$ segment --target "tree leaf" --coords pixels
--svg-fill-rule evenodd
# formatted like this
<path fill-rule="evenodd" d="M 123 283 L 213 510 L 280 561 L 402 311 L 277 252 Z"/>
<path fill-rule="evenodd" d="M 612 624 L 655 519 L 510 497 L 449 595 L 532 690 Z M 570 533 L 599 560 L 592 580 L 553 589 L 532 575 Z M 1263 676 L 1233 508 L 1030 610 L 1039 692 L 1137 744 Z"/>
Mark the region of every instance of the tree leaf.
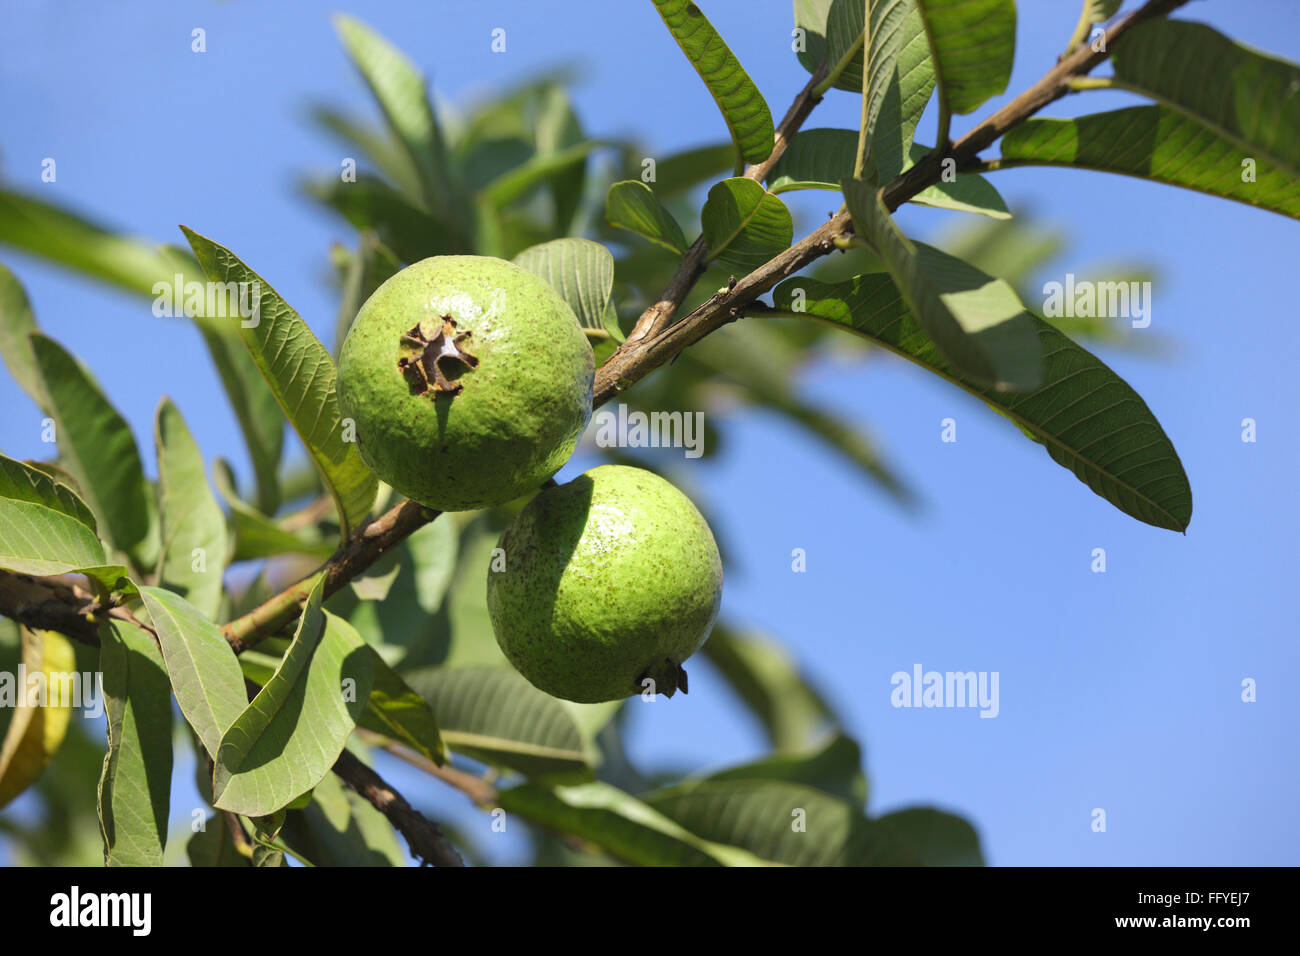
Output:
<path fill-rule="evenodd" d="M 995 219 L 1011 219 L 1011 214 L 997 189 L 982 175 L 971 173 L 958 173 L 952 181 L 941 181 L 924 189 L 909 200 L 920 205 L 973 213 Z M 909 168 L 933 150 L 928 147 L 913 143 L 905 169 Z"/>
<path fill-rule="evenodd" d="M 803 278 L 788 279 L 772 292 L 778 310 L 793 309 L 796 289 L 802 289 L 806 315 L 848 328 L 924 367 L 978 397 L 1040 441 L 1054 460 L 1071 471 L 1096 493 L 1139 521 L 1172 530 L 1185 531 L 1192 512 L 1191 489 L 1174 447 L 1142 398 L 1106 365 L 1041 319 L 1031 318 L 1044 355 L 1043 383 L 1033 391 L 1010 395 L 976 384 L 955 370 L 923 332 L 894 285 L 884 275 L 866 275 L 842 283 L 823 283 Z"/>
<path fill-rule="evenodd" d="M 592 782 L 580 785 L 547 787 L 532 782 L 499 792 L 498 803 L 502 808 L 543 826 L 593 843 L 617 858 L 636 865 L 655 866 L 741 866 L 764 865 L 764 861 L 735 848 L 711 843 L 700 838 L 630 795 L 605 783 Z"/>
<path fill-rule="evenodd" d="M 105 558 L 102 546 L 94 531 L 80 520 L 36 502 L 5 497 L 0 499 L 0 568 L 29 575 L 44 576 L 103 566 Z"/>
<path fill-rule="evenodd" d="M 654 0 L 655 5 L 672 35 L 697 71 L 717 103 L 730 132 L 739 160 L 750 163 L 760 163 L 770 155 L 774 142 L 774 128 L 771 113 L 762 95 L 730 49 L 697 6 L 689 0 Z"/>
<path fill-rule="evenodd" d="M 816 748 L 796 753 L 778 753 L 756 761 L 711 773 L 704 780 L 781 780 L 806 784 L 847 801 L 860 809 L 865 807 L 867 796 L 867 780 L 862 768 L 862 753 L 857 741 L 837 730 Z"/>
<path fill-rule="evenodd" d="M 1191 117 L 1242 148 L 1247 155 L 1276 166 L 1293 178 L 1300 178 L 1300 66 L 1256 52 L 1238 44 L 1202 23 L 1159 18 L 1139 24 L 1117 41 L 1113 53 L 1115 78 L 1123 87 L 1158 100 L 1163 105 Z"/>
<path fill-rule="evenodd" d="M 566 301 L 584 328 L 600 330 L 609 301 L 614 277 L 614 260 L 608 250 L 599 243 L 579 238 L 563 238 L 530 247 L 513 258 L 516 264 L 540 276 Z"/>
<path fill-rule="evenodd" d="M 888 840 L 906 848 L 907 863 L 924 866 L 985 866 L 978 835 L 969 822 L 959 817 L 931 808 L 917 807 L 906 809 L 875 818 L 872 822 L 873 829 L 887 833 Z"/>
<path fill-rule="evenodd" d="M 793 0 L 794 17 L 796 29 L 802 31 L 802 49 L 796 44 L 795 49 L 799 62 L 809 74 L 815 74 L 823 61 L 827 60 L 826 26 L 832 0 Z"/>
<path fill-rule="evenodd" d="M 226 529 L 224 516 L 207 482 L 203 457 L 176 406 L 165 397 L 159 404 L 155 419 L 155 439 L 158 456 L 158 508 L 161 531 L 161 553 L 157 578 L 162 586 L 179 594 L 209 619 L 216 617 L 221 602 L 226 544 Z"/>
<path fill-rule="evenodd" d="M 49 402 L 39 375 L 28 336 L 38 328 L 25 289 L 9 268 L 0 262 L 0 355 L 17 383 L 42 410 L 48 409 Z M 0 205 L 4 201 L 0 194 Z"/>
<path fill-rule="evenodd" d="M 183 287 L 199 278 L 194 258 L 174 247 L 153 245 L 116 234 L 64 210 L 32 198 L 0 189 L 0 240 L 132 293 L 156 299 L 165 290 L 174 290 L 179 275 Z M 220 319 L 195 314 L 194 319 L 204 339 L 241 427 L 258 478 L 259 501 L 263 510 L 274 511 L 278 504 L 275 480 L 283 437 L 283 423 L 274 411 L 275 401 L 246 351 L 237 345 L 237 332 Z M 29 392 L 41 407 L 46 407 L 42 396 Z M 12 361 L 9 351 L 5 351 L 6 362 Z"/>
<path fill-rule="evenodd" d="M 445 764 L 447 757 L 446 748 L 440 735 L 437 721 L 428 702 L 413 689 L 371 648 L 373 681 L 368 701 L 358 721 L 359 726 L 383 735 L 409 747 L 439 765 Z"/>
<path fill-rule="evenodd" d="M 112 547 L 125 551 L 140 568 L 152 568 L 159 550 L 157 515 L 151 486 L 145 479 L 137 447 L 128 424 L 106 398 L 85 369 L 55 341 L 35 332 L 31 339 L 38 370 L 50 403 L 49 414 L 54 420 L 61 461 L 87 495 L 87 503 L 97 517 L 100 531 Z"/>
<path fill-rule="evenodd" d="M 805 189 L 841 190 L 841 182 L 852 174 L 857 146 L 857 134 L 850 130 L 812 129 L 800 132 L 774 167 L 769 182 L 769 191 L 773 193 Z M 985 177 L 971 173 L 961 173 L 951 182 L 940 182 L 928 187 L 908 201 L 923 205 L 970 212 L 998 219 L 1010 219 L 1010 214 L 1000 194 Z M 909 148 L 909 158 L 904 168 L 909 168 L 931 151 L 928 147 L 913 143 Z"/>
<path fill-rule="evenodd" d="M 876 192 L 865 182 L 845 179 L 842 186 L 857 234 L 867 240 L 881 257 L 925 332 L 954 366 L 971 379 L 1000 389 L 1032 389 L 1041 380 L 1042 362 L 1032 320 L 1012 287 L 937 249 L 907 239 L 883 207 Z"/>
<path fill-rule="evenodd" d="M 142 585 L 140 592 L 144 607 L 153 623 L 175 696 L 182 713 L 210 755 L 216 756 L 224 735 L 248 705 L 244 682 L 237 658 L 217 626 L 184 598 L 162 588 Z"/>
<path fill-rule="evenodd" d="M 401 51 L 359 20 L 342 14 L 335 14 L 334 25 L 349 54 L 383 112 L 393 135 L 402 144 L 416 171 L 425 207 L 445 224 L 467 221 L 457 215 L 458 210 L 445 141 L 427 93 L 425 79 Z"/>
<path fill-rule="evenodd" d="M 319 469 L 336 504 L 344 541 L 366 518 L 377 492 L 377 479 L 362 462 L 355 442 L 345 441 L 336 390 L 336 368 L 328 352 L 297 313 L 263 279 L 226 248 L 182 226 L 208 278 L 213 282 L 236 283 L 256 291 L 254 317 L 239 322 L 241 337 L 277 399 Z"/>
<path fill-rule="evenodd" d="M 41 505 L 79 521 L 93 532 L 97 529 L 95 518 L 87 505 L 73 489 L 32 464 L 17 461 L 0 454 L 0 498 L 22 501 Z"/>
<path fill-rule="evenodd" d="M 305 529 L 299 532 L 287 530 L 240 498 L 233 485 L 233 476 L 227 462 L 217 458 L 212 471 L 214 485 L 218 493 L 230 509 L 235 539 L 232 561 L 236 562 L 286 554 L 304 554 L 321 558 L 328 557 L 335 549 L 335 544 Z"/>
<path fill-rule="evenodd" d="M 717 625 L 701 650 L 760 722 L 774 748 L 783 751 L 799 751 L 806 747 L 816 733 L 834 720 L 834 714 L 819 692 L 802 675 L 786 650 L 774 641 L 754 634 L 741 634 L 722 623 Z"/>
<path fill-rule="evenodd" d="M 703 182 L 716 179 L 731 172 L 734 167 L 735 150 L 733 144 L 726 142 L 689 149 L 669 156 L 655 164 L 654 192 L 662 199 L 670 199 L 683 193 Z"/>
<path fill-rule="evenodd" d="M 320 609 L 323 576 L 312 589 L 292 642 L 275 673 L 224 734 L 216 758 L 213 786 L 214 806 L 248 816 L 265 816 L 280 809 L 315 785 L 331 770 L 368 699 L 372 681 L 371 656 L 363 641 L 345 621 Z"/>
<path fill-rule="evenodd" d="M 1014 59 L 1016 32 L 1016 12 L 1014 0 L 916 0 L 930 41 L 932 56 L 938 72 L 940 101 L 952 113 L 966 114 L 972 112 L 990 98 L 1004 92 L 1009 82 Z"/>
<path fill-rule="evenodd" d="M 607 192 L 605 214 L 610 226 L 631 231 L 675 253 L 684 254 L 688 246 L 684 233 L 675 219 L 659 200 L 649 186 L 639 180 L 628 180 L 612 184 Z"/>
<path fill-rule="evenodd" d="M 107 719 L 108 747 L 99 784 L 99 812 L 107 866 L 162 866 L 167 833 L 172 764 L 172 720 L 169 679 L 159 649 L 142 629 L 112 621 L 100 630 L 100 658 Z"/>
<path fill-rule="evenodd" d="M 708 780 L 690 782 L 644 794 L 642 800 L 699 837 L 718 843 L 740 847 L 767 861 L 796 866 L 829 866 L 862 865 L 874 861 L 866 848 L 860 849 L 868 824 L 863 814 L 848 803 L 807 785 L 775 780 Z"/>
<path fill-rule="evenodd" d="M 794 226 L 789 210 L 780 199 L 766 191 L 758 182 L 742 177 L 734 177 L 722 181 L 711 188 L 701 216 L 704 237 L 709 253 L 709 258 L 748 272 L 758 267 L 791 245 Z"/>
<path fill-rule="evenodd" d="M 413 263 L 432 256 L 465 252 L 467 247 L 434 217 L 384 181 L 367 174 L 360 174 L 354 182 L 345 182 L 333 179 L 303 183 L 303 189 L 307 194 L 340 215 L 358 230 L 372 231 L 403 262 Z"/>
<path fill-rule="evenodd" d="M 1213 129 L 1174 110 L 1159 106 L 1138 106 L 1066 120 L 1034 118 L 1011 130 L 1001 141 L 1002 157 L 1012 165 L 1026 164 L 1073 167 L 1136 176 L 1213 195 L 1300 219 L 1300 180 L 1239 147 L 1235 142 L 1216 133 Z M 1253 181 L 1245 181 L 1246 160 L 1253 160 Z"/>
<path fill-rule="evenodd" d="M 507 667 L 468 666 L 452 668 L 423 668 L 403 673 L 405 679 L 431 706 L 444 742 L 450 749 L 484 763 L 518 771 L 532 777 L 561 774 L 585 776 L 590 773 L 582 734 L 573 716 L 560 701 L 533 687 L 521 676 Z"/>
<path fill-rule="evenodd" d="M 832 0 L 825 19 L 826 57 L 829 70 L 844 64 L 833 84 L 835 88 L 857 93 L 862 91 L 864 62 L 863 43 L 866 18 L 866 0 Z"/>
<path fill-rule="evenodd" d="M 482 188 L 481 195 L 483 199 L 497 206 L 504 206 L 525 198 L 535 190 L 571 170 L 575 163 L 583 160 L 594 150 L 606 144 L 595 140 L 588 140 L 548 153 L 539 153 L 526 161 L 502 173 Z"/>
<path fill-rule="evenodd" d="M 359 236 L 357 252 L 349 258 L 343 277 L 343 287 L 336 325 L 334 355 L 338 355 L 344 340 L 360 308 L 381 284 L 400 270 L 403 266 L 394 253 L 380 241 L 375 233 L 367 230 Z"/>
<path fill-rule="evenodd" d="M 250 861 L 240 854 L 235 845 L 224 818 L 220 815 L 207 818 L 203 828 L 193 833 L 186 846 L 186 851 L 191 867 L 247 867 Z"/>
<path fill-rule="evenodd" d="M 37 780 L 61 745 L 67 732 L 73 701 L 66 696 L 49 694 L 44 701 L 33 701 L 30 707 L 25 689 L 14 685 L 16 698 L 0 752 L 0 809 L 5 806 Z M 69 640 L 56 632 L 21 628 L 21 661 L 26 674 L 43 673 L 46 690 L 69 687 L 69 675 L 77 674 L 74 650 Z"/>
<path fill-rule="evenodd" d="M 874 174 L 878 183 L 889 182 L 902 172 L 910 154 L 917 125 L 929 102 L 936 83 L 929 42 L 917 0 L 868 0 L 870 22 L 867 76 L 865 86 L 860 77 L 855 89 L 864 91 L 864 118 L 868 155 L 864 159 L 864 171 Z"/>

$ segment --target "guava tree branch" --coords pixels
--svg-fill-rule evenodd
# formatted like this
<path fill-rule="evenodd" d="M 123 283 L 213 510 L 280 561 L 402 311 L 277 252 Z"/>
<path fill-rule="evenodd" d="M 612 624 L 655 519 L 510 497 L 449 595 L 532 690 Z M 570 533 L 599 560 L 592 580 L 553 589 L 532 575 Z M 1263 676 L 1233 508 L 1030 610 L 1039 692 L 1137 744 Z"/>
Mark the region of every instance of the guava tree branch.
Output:
<path fill-rule="evenodd" d="M 595 406 L 601 405 L 714 330 L 742 316 L 745 308 L 774 285 L 837 248 L 836 240 L 853 234 L 849 215 L 840 213 L 795 245 L 715 295 L 675 324 L 667 325 L 703 270 L 703 251 L 693 265 L 689 254 L 659 301 L 642 315 L 634 332 L 596 373 Z M 1059 61 L 1043 78 L 961 137 L 944 155 L 934 152 L 882 189 L 882 197 L 891 211 L 927 187 L 940 181 L 942 158 L 956 159 L 958 170 L 978 165 L 978 152 L 1047 105 L 1070 92 L 1070 80 L 1083 75 L 1107 58 L 1116 40 L 1136 24 L 1170 13 L 1188 0 L 1151 0 L 1107 31 L 1104 52 L 1085 46 Z M 296 618 L 317 575 L 325 574 L 327 596 L 337 591 L 405 537 L 436 517 L 438 513 L 406 500 L 358 531 L 315 575 L 284 590 L 222 630 L 237 652 L 276 632 Z M 0 571 L 0 614 L 30 625 L 57 630 L 90 643 L 98 643 L 88 609 L 74 593 L 32 587 L 35 579 Z M 767 174 L 818 100 L 813 91 L 821 71 L 800 93 L 778 129 L 771 157 L 745 174 L 758 180 Z"/>
<path fill-rule="evenodd" d="M 627 343 L 636 343 L 655 335 L 670 323 L 675 313 L 707 267 L 707 249 L 702 234 L 690 247 L 659 299 L 644 311 L 627 339 Z M 775 130 L 773 148 L 767 159 L 748 168 L 742 175 L 761 183 L 781 156 L 812 110 L 823 98 L 815 89 L 827 73 L 827 66 L 824 61 L 798 95 Z"/>
<path fill-rule="evenodd" d="M 417 811 L 376 772 L 349 751 L 344 750 L 332 769 L 351 788 L 384 814 L 407 841 L 413 854 L 435 866 L 464 867 L 464 862 L 437 824 L 430 821 Z"/>

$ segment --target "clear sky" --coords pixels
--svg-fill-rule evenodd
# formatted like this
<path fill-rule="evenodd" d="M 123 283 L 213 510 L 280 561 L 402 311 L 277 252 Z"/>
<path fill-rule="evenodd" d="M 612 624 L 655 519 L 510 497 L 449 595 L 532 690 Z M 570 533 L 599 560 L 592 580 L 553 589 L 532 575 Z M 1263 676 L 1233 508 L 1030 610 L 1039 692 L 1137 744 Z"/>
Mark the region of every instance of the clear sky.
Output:
<path fill-rule="evenodd" d="M 1226 201 L 1105 174 L 1037 169 L 994 174 L 1005 198 L 1069 234 L 1070 248 L 1042 270 L 1041 283 L 1106 262 L 1144 261 L 1158 268 L 1150 330 L 1175 345 L 1168 358 L 1096 350 L 1143 395 L 1176 445 L 1193 487 L 1195 512 L 1186 536 L 1141 525 L 1108 505 L 982 405 L 913 366 L 891 360 L 814 366 L 805 382 L 809 397 L 849 413 L 874 435 L 926 501 L 919 515 L 907 516 L 818 446 L 762 415 L 740 415 L 724 453 L 689 464 L 695 486 L 738 558 L 723 599 L 728 617 L 780 635 L 865 747 L 873 813 L 913 804 L 939 804 L 973 820 L 992 864 L 1300 864 L 1297 762 L 1297 517 L 1297 222 Z M 5 1 L 0 46 L 0 173 L 4 182 L 154 241 L 179 242 L 182 222 L 236 250 L 330 341 L 336 303 L 324 279 L 328 244 L 353 234 L 295 192 L 300 174 L 338 169 L 339 147 L 307 123 L 306 107 L 321 100 L 375 115 L 328 22 L 332 9 L 351 11 L 396 41 L 431 75 L 440 97 L 460 104 L 549 65 L 578 64 L 581 76 L 572 93 L 590 134 L 636 136 L 665 154 L 726 136 L 716 108 L 648 2 L 201 3 L 35 4 Z M 209 460 L 225 455 L 247 472 L 241 439 L 197 333 L 183 321 L 153 318 L 147 304 L 0 248 L 27 287 L 41 324 L 88 363 L 152 457 L 151 414 L 163 392 L 181 407 Z M 697 661 L 690 696 L 635 712 L 632 755 L 647 765 L 701 769 L 758 756 L 763 738 L 714 674 Z M 790 3 L 708 0 L 701 4 L 780 115 L 806 77 L 790 50 Z M 1000 714 L 993 720 L 966 709 L 894 709 L 889 676 L 918 664 L 926 669 L 999 672 Z M 1250 45 L 1300 61 L 1300 5 L 1260 0 L 1206 0 L 1182 11 Z M 1076 0 L 1021 0 L 1013 94 L 1040 77 L 1064 46 L 1079 10 Z M 37 411 L 8 376 L 0 376 L 0 448 L 13 457 L 44 456 Z M 438 783 L 394 769 L 391 777 L 418 805 L 486 835 L 486 821 Z M 816 110 L 809 126 L 856 126 L 858 99 L 835 91 Z M 908 208 L 901 217 L 911 234 L 930 237 L 962 214 Z M 1122 95 L 1089 94 L 1052 105 L 1044 115 L 1068 116 L 1124 104 Z M 831 201 L 824 193 L 795 203 L 806 233 Z M 492 28 L 507 29 L 507 53 L 489 52 Z M 40 182 L 42 158 L 57 159 L 57 183 Z M 941 419 L 957 420 L 957 443 L 940 442 Z M 207 53 L 190 52 L 192 28 L 207 30 Z M 807 573 L 791 573 L 791 549 L 806 549 Z M 1241 441 L 1242 419 L 1257 420 L 1258 442 Z M 1241 702 L 1243 679 L 1257 681 L 1258 702 Z M 192 798 L 178 789 L 172 812 L 181 821 Z M 1091 832 L 1093 808 L 1106 809 L 1106 833 Z M 1106 550 L 1107 572 L 1092 573 L 1092 550 Z M 933 108 L 917 136 L 934 140 Z M 515 840 L 498 857 L 519 859 Z"/>

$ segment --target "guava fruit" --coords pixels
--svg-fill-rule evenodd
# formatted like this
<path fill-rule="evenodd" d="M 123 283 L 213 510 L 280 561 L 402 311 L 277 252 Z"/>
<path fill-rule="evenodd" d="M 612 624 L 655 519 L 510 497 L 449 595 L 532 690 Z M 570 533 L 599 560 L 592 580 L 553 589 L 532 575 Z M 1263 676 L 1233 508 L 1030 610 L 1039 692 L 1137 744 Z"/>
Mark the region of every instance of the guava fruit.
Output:
<path fill-rule="evenodd" d="M 514 667 L 538 688 L 554 696 L 585 703 L 622 699 L 647 689 L 644 679 L 652 679 L 654 692 L 671 697 L 677 690 L 688 691 L 683 662 L 705 642 L 715 621 L 720 602 L 723 572 L 719 552 L 707 523 L 689 499 L 671 483 L 648 471 L 624 466 L 606 465 L 594 468 L 567 483 L 540 491 L 499 538 L 505 566 L 488 570 L 487 604 L 497 642 Z"/>
<path fill-rule="evenodd" d="M 593 352 L 573 311 L 542 278 L 509 262 L 480 256 L 440 256 L 413 263 L 382 283 L 359 310 L 340 351 L 337 389 L 343 417 L 353 419 L 360 456 L 379 477 L 403 495 L 438 511 L 464 511 L 497 505 L 534 491 L 567 461 L 591 416 L 594 368 Z"/>

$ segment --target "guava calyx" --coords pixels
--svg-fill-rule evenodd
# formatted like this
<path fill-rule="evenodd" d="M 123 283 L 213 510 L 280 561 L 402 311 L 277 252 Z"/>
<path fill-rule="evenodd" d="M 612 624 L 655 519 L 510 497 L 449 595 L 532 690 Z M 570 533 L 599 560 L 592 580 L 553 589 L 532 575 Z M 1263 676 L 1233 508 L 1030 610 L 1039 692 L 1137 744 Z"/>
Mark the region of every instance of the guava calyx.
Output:
<path fill-rule="evenodd" d="M 637 678 L 637 686 L 644 689 L 644 683 L 647 679 L 651 680 L 653 693 L 661 694 L 671 699 L 679 689 L 684 694 L 688 693 L 688 680 L 686 670 L 681 664 L 666 658 L 647 667 Z"/>
<path fill-rule="evenodd" d="M 463 385 L 452 376 L 457 376 L 466 369 L 474 369 L 479 365 L 479 358 L 464 349 L 462 343 L 473 335 L 470 329 L 459 333 L 451 314 L 441 316 L 441 326 L 437 335 L 429 338 L 418 323 L 399 338 L 402 351 L 397 364 L 413 395 L 427 394 L 434 399 L 440 394 L 456 395 L 462 391 Z"/>

